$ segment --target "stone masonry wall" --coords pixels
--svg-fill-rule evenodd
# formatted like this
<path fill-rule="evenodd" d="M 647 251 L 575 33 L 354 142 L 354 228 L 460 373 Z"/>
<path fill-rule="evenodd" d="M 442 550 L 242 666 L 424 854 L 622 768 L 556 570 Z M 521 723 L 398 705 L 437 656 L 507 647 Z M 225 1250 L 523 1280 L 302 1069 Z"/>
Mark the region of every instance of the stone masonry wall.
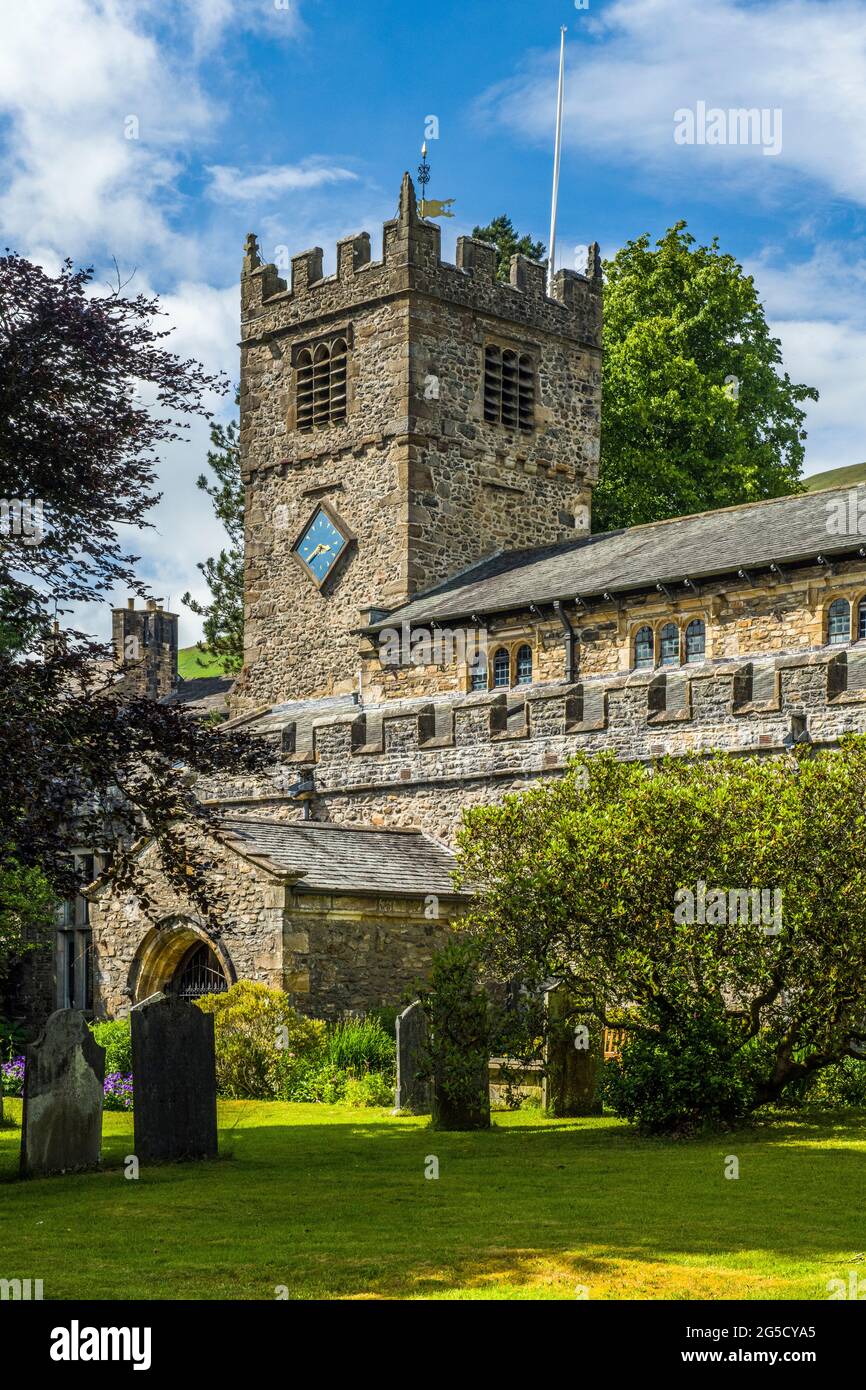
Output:
<path fill-rule="evenodd" d="M 464 805 L 484 804 L 541 777 L 560 776 L 574 752 L 612 750 L 620 757 L 645 760 L 664 755 L 697 756 L 715 749 L 745 754 L 771 755 L 783 752 L 792 737 L 806 736 L 817 745 L 833 744 L 845 733 L 866 732 L 866 649 L 825 649 L 751 661 L 709 663 L 663 671 L 624 673 L 569 685 L 538 685 L 518 690 L 405 701 L 323 715 L 308 726 L 288 762 L 266 779 L 203 784 L 202 794 L 219 800 L 230 799 L 234 814 L 298 815 L 299 803 L 286 794 L 301 766 L 312 773 L 316 789 L 310 805 L 313 819 L 380 825 L 417 826 L 452 841 Z M 270 719 L 291 722 L 289 705 Z"/>
<path fill-rule="evenodd" d="M 638 629 L 647 624 L 657 632 L 668 622 L 677 623 L 683 635 L 689 622 L 698 617 L 706 624 L 706 660 L 762 659 L 773 655 L 820 648 L 825 640 L 829 604 L 839 596 L 850 602 L 856 634 L 858 605 L 866 598 L 866 567 L 860 558 L 836 562 L 831 575 L 817 565 L 802 565 L 783 582 L 769 578 L 766 585 L 750 585 L 733 576 L 705 584 L 698 595 L 679 593 L 672 599 L 654 591 L 622 596 L 616 602 L 593 599 L 582 609 L 566 602 L 565 607 L 577 637 L 580 678 L 624 674 L 633 668 L 634 639 Z M 561 681 L 566 676 L 563 626 L 545 603 L 540 610 L 504 612 L 485 616 L 483 630 L 462 619 L 453 619 L 430 631 L 429 640 L 441 639 L 440 653 L 449 658 L 438 663 L 407 660 L 398 665 L 389 660 L 383 633 L 366 634 L 358 643 L 363 672 L 362 687 L 366 702 L 470 691 L 470 666 L 459 660 L 464 647 L 483 638 L 490 655 L 501 645 L 510 648 L 527 641 L 533 648 L 535 682 Z M 419 640 L 422 629 L 416 627 L 403 638 L 407 655 Z M 397 626 L 383 630 L 398 633 Z"/>
<path fill-rule="evenodd" d="M 163 987 L 167 981 L 159 978 L 162 959 L 168 972 L 178 963 L 168 948 L 172 929 L 194 929 L 199 938 L 208 942 L 222 960 L 227 954 L 237 978 L 255 979 L 273 987 L 283 987 L 283 935 L 286 894 L 284 882 L 208 838 L 207 849 L 212 866 L 207 876 L 209 895 L 225 926 L 220 936 L 206 930 L 192 901 L 177 892 L 164 878 L 153 846 L 143 850 L 141 865 L 154 908 L 149 913 L 137 898 L 119 896 L 108 885 L 90 896 L 90 916 L 94 949 L 94 1001 L 96 1017 L 121 1015 L 146 992 Z M 148 985 L 141 971 L 132 968 L 141 962 L 140 951 L 158 927 L 165 937 L 166 952 L 155 950 Z M 138 975 L 139 986 L 133 999 L 129 984 Z"/>
<path fill-rule="evenodd" d="M 209 864 L 206 879 L 209 902 L 221 925 L 217 933 L 203 923 L 194 904 L 165 882 L 153 848 L 143 851 L 142 867 L 153 906 L 147 910 L 138 899 L 121 897 L 108 885 L 90 896 L 95 966 L 95 1016 L 123 1016 L 132 1004 L 169 984 L 184 954 L 198 941 L 206 941 L 217 954 L 229 982 L 243 978 L 286 990 L 293 1006 L 309 1016 L 336 1019 L 346 1014 L 406 1002 L 414 984 L 429 972 L 433 951 L 441 945 L 456 908 L 453 900 L 340 894 L 292 888 L 291 878 L 246 858 L 210 838 L 206 841 Z"/>
<path fill-rule="evenodd" d="M 451 904 L 368 896 L 324 895 L 298 891 L 291 894 L 286 915 L 286 970 L 284 986 L 297 1009 L 315 1016 L 336 1019 L 348 1013 L 362 1013 L 374 1008 L 410 1003 L 416 983 L 428 975 L 434 951 L 444 943 L 452 911 Z"/>
<path fill-rule="evenodd" d="M 597 470 L 600 399 L 601 278 L 558 272 L 552 298 L 545 294 L 544 268 L 515 256 L 510 286 L 496 280 L 494 249 L 461 237 L 455 267 L 440 262 L 438 228 L 419 219 L 407 175 L 397 218 L 384 225 L 382 262 L 372 262 L 366 233 L 339 243 L 337 275 L 323 278 L 320 249 L 293 257 L 291 289 L 259 258 L 254 239 L 249 239 L 242 280 L 241 451 L 246 488 L 245 669 L 234 690 L 233 711 L 238 714 L 285 699 L 342 693 L 356 687 L 360 664 L 357 633 L 365 610 L 395 608 L 409 596 L 500 548 L 517 548 L 570 538 L 589 527 L 589 498 Z M 339 334 L 349 343 L 346 420 L 309 433 L 295 429 L 293 353 Z M 530 433 L 507 431 L 482 419 L 483 344 L 489 339 L 530 353 L 536 373 L 535 423 Z M 355 539 L 320 592 L 290 554 L 319 500 L 331 505 Z"/>

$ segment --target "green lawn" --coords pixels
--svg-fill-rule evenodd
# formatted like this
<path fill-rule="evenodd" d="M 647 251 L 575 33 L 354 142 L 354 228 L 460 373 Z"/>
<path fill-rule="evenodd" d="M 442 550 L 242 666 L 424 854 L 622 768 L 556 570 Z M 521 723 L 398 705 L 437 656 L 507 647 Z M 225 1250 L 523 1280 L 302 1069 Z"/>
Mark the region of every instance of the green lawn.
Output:
<path fill-rule="evenodd" d="M 641 1140 L 615 1119 L 550 1121 L 531 1111 L 497 1115 L 491 1132 L 468 1135 L 432 1133 L 423 1119 L 393 1117 L 386 1111 L 298 1104 L 227 1102 L 220 1105 L 222 1159 L 216 1162 L 150 1168 L 136 1181 L 125 1180 L 121 1163 L 132 1150 L 131 1116 L 106 1114 L 104 1172 L 0 1185 L 0 1276 L 43 1278 L 46 1298 L 274 1298 L 277 1285 L 288 1286 L 289 1297 L 574 1299 L 581 1284 L 590 1298 L 827 1298 L 827 1279 L 866 1273 L 866 1115 L 861 1112 L 779 1119 L 738 1135 L 686 1144 Z M 16 1170 L 20 1130 L 0 1129 L 0 1177 L 10 1178 Z M 725 1157 L 739 1157 L 740 1179 L 724 1179 Z M 424 1179 L 425 1158 L 439 1159 L 439 1181 Z M 20 1118 L 20 1102 L 7 1102 L 7 1111 Z"/>

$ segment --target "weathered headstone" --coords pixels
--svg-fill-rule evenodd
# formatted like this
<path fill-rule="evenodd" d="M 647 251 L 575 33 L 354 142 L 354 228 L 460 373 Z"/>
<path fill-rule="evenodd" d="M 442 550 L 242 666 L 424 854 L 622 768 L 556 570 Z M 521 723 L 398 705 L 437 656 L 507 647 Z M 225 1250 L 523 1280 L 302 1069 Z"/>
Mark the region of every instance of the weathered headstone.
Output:
<path fill-rule="evenodd" d="M 600 1037 L 583 1025 L 573 1026 L 569 1021 L 571 1002 L 564 986 L 557 985 L 545 994 L 548 1028 L 545 1050 L 542 1101 L 544 1108 L 549 1115 L 557 1117 L 588 1116 L 602 1113 L 602 1104 L 597 1095 L 601 1052 Z"/>
<path fill-rule="evenodd" d="M 432 1088 L 429 1080 L 419 1078 L 418 1072 L 427 1055 L 428 1030 L 426 1017 L 420 1001 L 416 1001 L 405 1009 L 396 1019 L 397 1077 L 396 1108 L 418 1114 L 430 1113 L 432 1106 Z"/>
<path fill-rule="evenodd" d="M 20 1169 L 22 1177 L 86 1170 L 97 1167 L 100 1163 L 105 1050 L 96 1043 L 81 1010 L 60 1010 L 50 1016 L 36 1041 L 26 1048 Z"/>
<path fill-rule="evenodd" d="M 166 994 L 157 994 L 133 1007 L 130 1013 L 134 1096 L 134 1138 L 136 1157 L 146 1162 L 217 1157 L 216 1077 L 213 1015 L 207 1014 L 191 1003 Z"/>

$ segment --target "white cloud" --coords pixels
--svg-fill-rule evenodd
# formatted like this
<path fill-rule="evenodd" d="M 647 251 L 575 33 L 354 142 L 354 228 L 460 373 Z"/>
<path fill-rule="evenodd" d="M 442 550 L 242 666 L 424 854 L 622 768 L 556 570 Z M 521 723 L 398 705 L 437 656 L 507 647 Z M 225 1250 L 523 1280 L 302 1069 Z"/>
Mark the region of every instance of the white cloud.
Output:
<path fill-rule="evenodd" d="M 811 319 L 792 320 L 772 324 L 775 334 L 781 339 L 786 367 L 793 380 L 816 386 L 821 396 L 817 403 L 807 403 L 806 473 L 811 473 L 866 461 L 866 429 L 863 406 L 863 365 L 866 360 L 866 332 L 849 324 Z"/>
<path fill-rule="evenodd" d="M 772 0 L 747 4 L 721 0 L 614 0 L 598 18 L 589 10 L 571 25 L 589 41 L 568 45 L 564 159 L 586 153 L 636 166 L 651 178 L 663 169 L 668 177 L 714 176 L 723 185 L 746 185 L 765 198 L 779 197 L 791 176 L 804 177 L 840 196 L 866 203 L 866 8 L 857 0 L 835 0 L 832 6 L 801 0 Z M 674 111 L 695 106 L 699 100 L 719 108 L 782 108 L 783 145 L 778 158 L 764 158 L 759 146 L 683 146 L 673 143 Z M 554 120 L 556 73 L 555 54 L 534 54 L 517 76 L 489 90 L 478 105 L 480 116 L 536 141 L 550 143 Z"/>
<path fill-rule="evenodd" d="M 177 186 L 192 154 L 211 140 L 223 113 L 200 87 L 197 64 L 232 30 L 266 27 L 276 37 L 299 33 L 299 4 L 275 5 L 273 0 L 39 0 L 38 4 L 5 7 L 0 48 L 0 144 L 4 154 L 0 211 L 5 241 L 55 274 L 64 256 L 99 266 L 94 287 L 98 293 L 114 254 L 124 277 L 138 265 L 129 293 L 160 291 L 166 318 L 156 326 L 177 329 L 164 345 L 183 358 L 194 357 L 210 371 L 225 370 L 233 384 L 237 376 L 238 286 L 224 279 L 225 228 L 216 254 L 214 229 L 179 233 L 185 207 Z M 200 635 L 200 620 L 179 606 L 179 595 L 188 588 L 201 600 L 208 596 L 195 564 L 225 545 L 225 534 L 195 480 L 204 467 L 210 432 L 206 422 L 192 416 L 184 438 L 161 449 L 159 487 L 163 496 L 150 515 L 156 529 L 124 535 L 124 547 L 141 557 L 137 573 L 181 613 L 181 641 L 190 643 Z M 107 604 L 83 609 L 80 620 L 103 637 L 111 630 Z M 233 411 L 232 397 L 210 399 L 209 406 L 224 417 Z M 184 267 L 188 278 L 177 283 L 177 267 Z"/>
<path fill-rule="evenodd" d="M 778 248 L 766 248 L 760 255 L 745 261 L 744 270 L 753 276 L 773 333 L 782 343 L 784 366 L 793 380 L 818 388 L 819 401 L 803 403 L 807 414 L 806 473 L 810 473 L 866 461 L 866 414 L 863 403 L 863 366 L 866 354 L 866 258 L 847 243 L 817 239 L 811 256 L 796 262 L 783 258 Z"/>
<path fill-rule="evenodd" d="M 167 255 L 178 243 L 170 225 L 174 182 L 182 165 L 175 152 L 189 138 L 206 133 L 212 114 L 190 73 L 179 83 L 177 68 L 152 37 L 136 26 L 138 10 L 121 0 L 99 5 L 92 0 L 40 0 L 40 5 L 11 7 L 4 12 L 0 65 L 0 115 L 6 116 L 5 164 L 0 216 L 8 239 L 26 254 L 38 247 L 82 259 L 92 258 L 94 251 L 129 259 L 146 253 Z"/>
<path fill-rule="evenodd" d="M 315 189 L 335 183 L 356 180 L 357 174 L 339 166 L 328 166 L 314 158 L 297 165 L 273 166 L 254 174 L 247 174 L 234 166 L 216 165 L 208 166 L 207 171 L 211 178 L 208 194 L 217 200 L 229 202 L 241 202 L 254 201 L 259 204 L 290 191 Z"/>

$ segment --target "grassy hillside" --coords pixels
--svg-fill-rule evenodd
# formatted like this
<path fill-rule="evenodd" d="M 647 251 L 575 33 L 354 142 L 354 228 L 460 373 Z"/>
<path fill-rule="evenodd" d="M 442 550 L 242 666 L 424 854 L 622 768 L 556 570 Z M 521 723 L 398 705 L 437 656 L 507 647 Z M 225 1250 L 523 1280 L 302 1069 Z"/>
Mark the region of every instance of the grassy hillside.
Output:
<path fill-rule="evenodd" d="M 220 675 L 225 671 L 223 659 L 201 651 L 196 645 L 178 650 L 178 667 L 181 678 L 189 680 L 199 677 Z"/>
<path fill-rule="evenodd" d="M 826 488 L 849 485 L 850 487 L 866 480 L 866 462 L 820 472 L 803 480 L 808 491 L 816 491 Z"/>

